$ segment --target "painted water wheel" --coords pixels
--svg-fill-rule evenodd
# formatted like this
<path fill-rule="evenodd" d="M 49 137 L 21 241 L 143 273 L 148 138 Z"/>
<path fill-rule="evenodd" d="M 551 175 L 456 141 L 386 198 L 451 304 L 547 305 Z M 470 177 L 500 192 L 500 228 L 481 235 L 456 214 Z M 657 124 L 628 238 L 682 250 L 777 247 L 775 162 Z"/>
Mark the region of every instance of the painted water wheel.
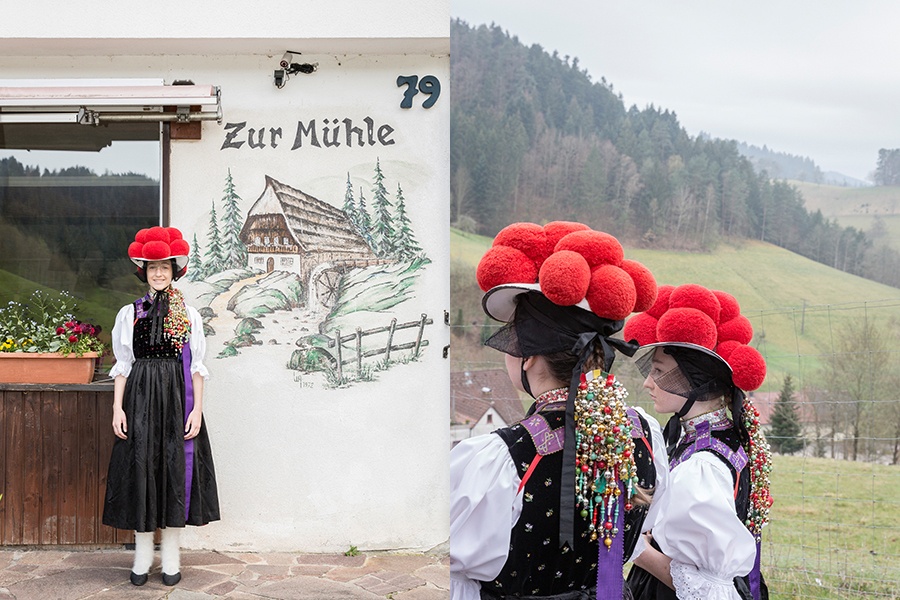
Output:
<path fill-rule="evenodd" d="M 314 276 L 313 284 L 317 300 L 320 305 L 329 308 L 337 302 L 342 271 L 340 268 L 335 267 L 321 271 Z"/>

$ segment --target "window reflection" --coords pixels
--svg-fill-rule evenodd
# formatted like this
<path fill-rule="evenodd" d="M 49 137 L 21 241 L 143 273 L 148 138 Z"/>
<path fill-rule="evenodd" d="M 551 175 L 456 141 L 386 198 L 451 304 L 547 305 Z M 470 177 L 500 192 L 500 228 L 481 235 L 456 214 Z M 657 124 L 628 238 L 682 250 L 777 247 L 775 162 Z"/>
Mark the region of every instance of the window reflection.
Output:
<path fill-rule="evenodd" d="M 45 288 L 68 291 L 78 298 L 80 316 L 103 325 L 107 332 L 111 330 L 116 310 L 144 292 L 142 284 L 133 276 L 133 267 L 126 255 L 127 247 L 138 229 L 159 224 L 161 212 L 159 122 L 98 126 L 29 124 L 0 125 L 0 302 L 26 299 L 34 289 Z"/>

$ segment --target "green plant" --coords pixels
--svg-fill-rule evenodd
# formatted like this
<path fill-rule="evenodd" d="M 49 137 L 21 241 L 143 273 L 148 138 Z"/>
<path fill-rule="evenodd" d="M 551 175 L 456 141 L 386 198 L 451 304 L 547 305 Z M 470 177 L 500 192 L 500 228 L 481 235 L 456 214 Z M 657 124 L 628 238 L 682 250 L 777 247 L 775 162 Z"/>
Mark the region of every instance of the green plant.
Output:
<path fill-rule="evenodd" d="M 75 316 L 77 309 L 75 298 L 67 292 L 58 292 L 54 294 L 39 290 L 35 290 L 26 304 L 12 301 L 4 308 L 0 309 L 0 352 L 54 353 L 82 355 L 87 352 L 103 353 L 106 345 L 97 337 L 101 328 L 96 325 L 78 320 Z"/>
<path fill-rule="evenodd" d="M 360 554 L 359 550 L 358 550 L 357 546 L 353 545 L 351 545 L 349 549 L 343 553 L 346 556 L 356 556 Z"/>

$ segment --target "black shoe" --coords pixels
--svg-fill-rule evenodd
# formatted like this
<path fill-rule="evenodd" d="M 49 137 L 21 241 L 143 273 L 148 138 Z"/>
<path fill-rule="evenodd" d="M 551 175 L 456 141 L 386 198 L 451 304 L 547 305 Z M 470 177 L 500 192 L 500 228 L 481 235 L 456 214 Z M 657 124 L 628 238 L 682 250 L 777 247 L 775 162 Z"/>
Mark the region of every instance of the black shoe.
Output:
<path fill-rule="evenodd" d="M 139 575 L 132 571 L 130 574 L 130 579 L 131 583 L 135 586 L 142 586 L 147 582 L 148 578 L 148 573 L 146 573 Z"/>
<path fill-rule="evenodd" d="M 181 578 L 181 573 L 179 572 L 173 575 L 169 575 L 165 573 L 162 573 L 162 579 L 163 583 L 167 586 L 173 586 L 180 582 Z"/>

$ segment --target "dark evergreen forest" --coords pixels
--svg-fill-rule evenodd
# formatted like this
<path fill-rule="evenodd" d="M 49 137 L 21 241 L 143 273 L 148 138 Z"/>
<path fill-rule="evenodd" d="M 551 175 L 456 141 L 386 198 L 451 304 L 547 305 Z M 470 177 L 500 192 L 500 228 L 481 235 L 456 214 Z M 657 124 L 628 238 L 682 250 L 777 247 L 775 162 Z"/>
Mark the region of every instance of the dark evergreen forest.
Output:
<path fill-rule="evenodd" d="M 579 220 L 637 245 L 666 249 L 708 250 L 727 238 L 764 240 L 840 270 L 900 287 L 900 255 L 886 247 L 875 248 L 864 232 L 826 218 L 819 212 L 806 211 L 801 193 L 793 186 L 755 171 L 749 159 L 741 155 L 736 141 L 688 135 L 674 112 L 652 106 L 627 108 L 611 82 L 593 80 L 577 59 L 548 52 L 537 44 L 527 47 L 496 25 L 474 27 L 455 19 L 451 24 L 451 78 L 454 91 L 451 114 L 451 217 L 455 227 L 491 236 L 512 221 Z M 897 268 L 883 268 L 886 260 Z"/>

